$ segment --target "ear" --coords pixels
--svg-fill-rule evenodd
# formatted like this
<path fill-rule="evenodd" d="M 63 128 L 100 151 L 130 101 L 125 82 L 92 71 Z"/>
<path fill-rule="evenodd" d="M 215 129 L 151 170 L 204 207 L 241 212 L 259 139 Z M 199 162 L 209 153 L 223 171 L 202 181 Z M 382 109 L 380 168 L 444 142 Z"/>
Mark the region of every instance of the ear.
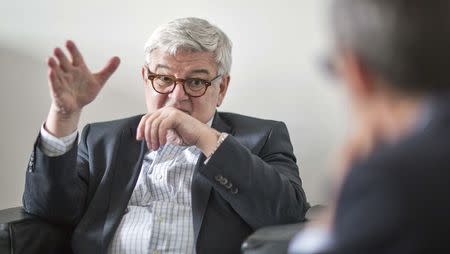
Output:
<path fill-rule="evenodd" d="M 219 87 L 220 91 L 219 92 L 217 104 L 217 107 L 219 107 L 222 103 L 227 91 L 230 80 L 230 76 L 229 75 L 225 75 L 222 77 L 222 81 Z"/>
<path fill-rule="evenodd" d="M 374 94 L 376 79 L 374 74 L 368 70 L 367 66 L 354 52 L 346 51 L 338 57 L 338 70 L 340 74 L 344 80 L 347 87 L 351 95 L 357 99 L 361 99 L 364 100 L 370 97 Z"/>
<path fill-rule="evenodd" d="M 148 71 L 146 66 L 144 65 L 143 64 L 141 71 L 142 77 L 145 84 L 147 81 L 147 77 L 148 73 L 147 73 Z"/>

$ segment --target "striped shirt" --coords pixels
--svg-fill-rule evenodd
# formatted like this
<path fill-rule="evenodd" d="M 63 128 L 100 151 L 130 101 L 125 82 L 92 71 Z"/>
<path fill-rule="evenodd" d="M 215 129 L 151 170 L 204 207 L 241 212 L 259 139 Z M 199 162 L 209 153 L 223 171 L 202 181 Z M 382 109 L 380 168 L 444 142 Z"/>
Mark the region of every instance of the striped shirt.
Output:
<path fill-rule="evenodd" d="M 137 183 L 128 204 L 128 211 L 124 216 L 109 247 L 108 253 L 112 254 L 127 253 L 165 253 L 169 254 L 184 253 L 194 253 L 194 242 L 191 200 L 191 186 L 194 169 L 200 154 L 200 150 L 194 146 L 189 147 L 167 144 L 156 151 L 149 152 L 145 157 Z"/>
<path fill-rule="evenodd" d="M 128 204 L 127 210 L 122 219 L 108 248 L 108 254 L 128 254 L 146 253 L 150 254 L 195 253 L 191 199 L 191 187 L 193 173 L 201 151 L 194 146 L 180 146 L 172 144 L 167 144 L 154 151 L 148 152 L 145 156 L 137 183 Z M 43 125 L 41 131 L 41 148 L 47 156 L 60 156 L 72 148 L 77 136 L 77 132 L 62 138 L 56 138 L 46 131 Z"/>

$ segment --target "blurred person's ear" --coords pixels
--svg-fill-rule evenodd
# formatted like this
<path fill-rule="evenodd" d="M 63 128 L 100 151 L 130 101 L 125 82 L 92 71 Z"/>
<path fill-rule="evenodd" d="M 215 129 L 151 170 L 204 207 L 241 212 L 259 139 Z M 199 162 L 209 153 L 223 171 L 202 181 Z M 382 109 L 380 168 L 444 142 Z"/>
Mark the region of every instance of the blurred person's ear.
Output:
<path fill-rule="evenodd" d="M 345 51 L 338 57 L 337 62 L 337 70 L 339 74 L 342 78 L 349 93 L 353 100 L 359 103 L 367 101 L 370 97 L 374 95 L 376 78 L 366 67 L 361 59 L 354 53 L 349 51 Z"/>

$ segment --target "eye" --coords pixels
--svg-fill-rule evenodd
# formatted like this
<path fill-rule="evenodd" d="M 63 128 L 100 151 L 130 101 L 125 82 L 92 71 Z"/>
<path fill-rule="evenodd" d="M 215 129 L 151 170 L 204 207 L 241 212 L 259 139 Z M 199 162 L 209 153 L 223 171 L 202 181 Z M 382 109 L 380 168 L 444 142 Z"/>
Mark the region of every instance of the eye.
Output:
<path fill-rule="evenodd" d="M 163 85 L 163 84 L 167 85 L 171 85 L 173 83 L 173 79 L 169 76 L 165 76 L 162 75 L 158 76 L 156 78 L 159 84 Z"/>
<path fill-rule="evenodd" d="M 207 81 L 200 79 L 187 79 L 186 82 L 186 84 L 189 88 L 190 89 L 194 91 L 198 90 L 202 90 L 206 85 Z"/>

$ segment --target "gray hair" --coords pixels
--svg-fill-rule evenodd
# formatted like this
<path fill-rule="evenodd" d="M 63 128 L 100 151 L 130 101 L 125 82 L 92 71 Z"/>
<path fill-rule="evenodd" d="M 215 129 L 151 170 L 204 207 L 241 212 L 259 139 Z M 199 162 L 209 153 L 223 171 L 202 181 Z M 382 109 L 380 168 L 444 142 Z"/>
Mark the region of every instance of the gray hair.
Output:
<path fill-rule="evenodd" d="M 203 19 L 189 17 L 174 20 L 157 28 L 145 44 L 145 59 L 147 64 L 149 64 L 151 54 L 156 48 L 175 56 L 178 50 L 191 50 L 195 52 L 210 52 L 214 54 L 218 69 L 219 74 L 229 74 L 230 72 L 232 59 L 231 54 L 232 48 L 232 44 L 228 37 L 222 30 Z"/>
<path fill-rule="evenodd" d="M 334 0 L 332 7 L 332 24 L 338 49 L 346 49 L 356 54 L 368 69 L 389 82 L 392 86 L 405 92 L 427 92 L 450 87 L 450 0 Z"/>

